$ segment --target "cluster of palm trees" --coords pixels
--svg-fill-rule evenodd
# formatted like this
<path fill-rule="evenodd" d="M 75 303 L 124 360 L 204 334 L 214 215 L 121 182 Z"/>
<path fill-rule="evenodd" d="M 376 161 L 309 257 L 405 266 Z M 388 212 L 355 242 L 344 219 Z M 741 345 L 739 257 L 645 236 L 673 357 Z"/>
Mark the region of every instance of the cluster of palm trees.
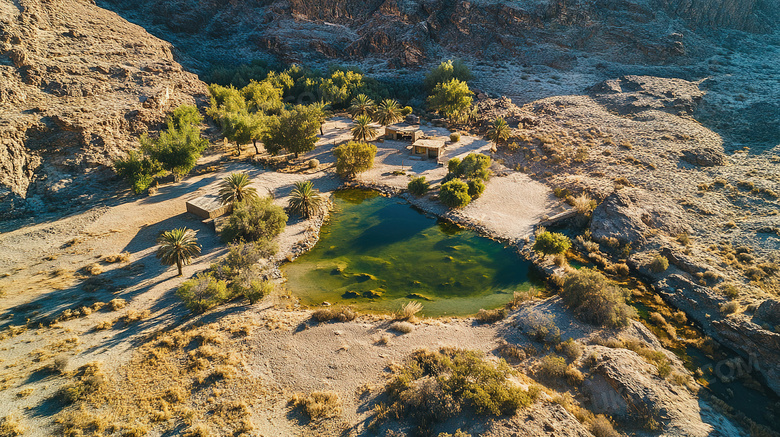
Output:
<path fill-rule="evenodd" d="M 352 101 L 348 111 L 355 121 L 355 125 L 351 130 L 354 140 L 359 141 L 366 141 L 372 139 L 377 136 L 378 131 L 371 123 L 377 123 L 385 127 L 398 122 L 403 119 L 402 108 L 396 99 L 384 99 L 378 105 L 370 98 L 364 94 L 358 94 Z"/>

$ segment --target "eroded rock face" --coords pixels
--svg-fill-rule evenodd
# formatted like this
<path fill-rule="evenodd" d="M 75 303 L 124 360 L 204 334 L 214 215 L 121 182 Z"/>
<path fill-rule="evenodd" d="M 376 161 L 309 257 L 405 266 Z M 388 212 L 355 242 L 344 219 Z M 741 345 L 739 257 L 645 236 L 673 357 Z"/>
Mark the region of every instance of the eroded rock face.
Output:
<path fill-rule="evenodd" d="M 630 243 L 635 248 L 640 247 L 646 243 L 651 230 L 661 231 L 669 235 L 676 235 L 690 231 L 690 227 L 685 223 L 683 210 L 679 207 L 640 189 L 625 188 L 615 192 L 607 197 L 594 211 L 590 229 L 593 237 L 599 240 L 610 238 L 615 238 L 622 244 Z"/>
<path fill-rule="evenodd" d="M 206 87 L 193 75 L 186 72 L 174 61 L 170 44 L 156 38 L 112 13 L 85 2 L 70 0 L 54 2 L 23 0 L 16 6 L 7 3 L 0 18 L 0 60 L 0 78 L 3 84 L 0 96 L 0 177 L 0 200 L 4 217 L 32 210 L 40 210 L 62 201 L 90 195 L 89 183 L 103 181 L 111 175 L 105 168 L 112 160 L 136 145 L 135 136 L 162 121 L 167 111 L 176 106 L 202 99 Z"/>

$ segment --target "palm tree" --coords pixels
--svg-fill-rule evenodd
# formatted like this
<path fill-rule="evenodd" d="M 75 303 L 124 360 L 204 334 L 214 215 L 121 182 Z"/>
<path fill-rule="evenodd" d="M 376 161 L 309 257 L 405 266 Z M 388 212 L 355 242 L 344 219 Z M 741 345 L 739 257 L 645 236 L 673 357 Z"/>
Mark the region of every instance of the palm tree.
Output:
<path fill-rule="evenodd" d="M 488 138 L 498 144 L 505 142 L 511 135 L 511 131 L 506 121 L 502 118 L 497 118 L 493 123 L 487 134 Z"/>
<path fill-rule="evenodd" d="M 374 114 L 374 120 L 383 126 L 387 126 L 396 123 L 402 119 L 401 108 L 397 100 L 391 99 L 384 99 L 379 105 Z"/>
<path fill-rule="evenodd" d="M 353 118 L 360 116 L 371 116 L 375 109 L 375 105 L 374 101 L 364 94 L 360 94 L 351 101 L 351 105 L 348 109 L 348 111 Z"/>
<path fill-rule="evenodd" d="M 313 189 L 313 185 L 311 181 L 299 181 L 294 184 L 294 188 L 291 193 L 291 198 L 289 201 L 289 210 L 306 218 L 310 218 L 312 215 L 320 213 L 323 207 L 323 200 L 319 194 L 319 190 Z"/>
<path fill-rule="evenodd" d="M 377 129 L 371 126 L 372 121 L 370 117 L 366 115 L 361 115 L 356 118 L 354 127 L 351 130 L 354 139 L 358 141 L 366 141 L 374 138 L 378 133 Z"/>
<path fill-rule="evenodd" d="M 316 118 L 319 123 L 320 134 L 324 136 L 323 127 L 325 121 L 333 115 L 328 108 L 329 104 L 323 101 L 319 101 L 309 105 L 310 108 L 315 115 Z"/>
<path fill-rule="evenodd" d="M 258 196 L 256 189 L 249 186 L 250 180 L 246 173 L 233 173 L 223 179 L 219 193 L 223 204 L 241 202 L 247 199 L 257 198 Z"/>
<path fill-rule="evenodd" d="M 161 234 L 157 239 L 159 246 L 155 256 L 165 265 L 176 265 L 178 269 L 178 276 L 182 276 L 182 266 L 190 263 L 192 258 L 201 254 L 201 248 L 197 242 L 194 231 L 187 228 L 180 228 L 167 231 Z"/>

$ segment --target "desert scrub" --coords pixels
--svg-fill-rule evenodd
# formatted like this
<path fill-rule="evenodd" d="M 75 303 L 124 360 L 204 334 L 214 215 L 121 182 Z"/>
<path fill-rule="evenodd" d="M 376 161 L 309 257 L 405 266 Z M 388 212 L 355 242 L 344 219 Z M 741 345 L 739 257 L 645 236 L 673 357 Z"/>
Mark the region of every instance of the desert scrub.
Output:
<path fill-rule="evenodd" d="M 504 308 L 490 310 L 480 309 L 475 317 L 478 322 L 491 324 L 497 322 L 506 318 L 507 314 L 507 310 Z"/>
<path fill-rule="evenodd" d="M 200 273 L 194 278 L 183 283 L 175 293 L 184 303 L 187 308 L 193 312 L 197 313 L 201 313 L 225 301 L 230 297 L 229 295 L 226 281 L 219 280 L 215 279 L 211 273 Z"/>
<path fill-rule="evenodd" d="M 582 345 L 571 338 L 570 338 L 565 341 L 560 343 L 556 347 L 556 351 L 564 355 L 569 361 L 574 361 L 578 360 L 583 353 L 584 349 Z"/>
<path fill-rule="evenodd" d="M 561 296 L 566 304 L 573 309 L 576 316 L 584 321 L 595 325 L 609 327 L 617 327 L 626 326 L 636 315 L 636 310 L 626 304 L 629 292 L 611 283 L 596 269 L 583 268 L 567 275 L 563 281 Z"/>
<path fill-rule="evenodd" d="M 588 424 L 588 430 L 596 437 L 620 437 L 621 434 L 616 431 L 615 430 L 610 420 L 603 415 L 596 415 Z"/>
<path fill-rule="evenodd" d="M 11 414 L 4 417 L 0 420 L 0 437 L 13 437 L 22 436 L 26 431 L 26 427 L 23 426 L 17 414 Z"/>
<path fill-rule="evenodd" d="M 327 322 L 333 320 L 340 322 L 345 322 L 354 320 L 357 316 L 357 313 L 349 306 L 343 306 L 336 308 L 324 308 L 316 310 L 312 315 L 312 318 L 321 323 Z"/>
<path fill-rule="evenodd" d="M 543 231 L 536 236 L 536 240 L 533 246 L 533 250 L 543 255 L 544 256 L 562 254 L 569 250 L 571 246 L 571 242 L 569 238 L 562 234 L 553 232 Z"/>
<path fill-rule="evenodd" d="M 385 388 L 390 403 L 388 414 L 400 418 L 407 418 L 414 422 L 420 431 L 427 432 L 436 423 L 458 414 L 465 408 L 469 408 L 479 415 L 490 415 L 497 416 L 515 413 L 518 409 L 529 406 L 538 396 L 539 389 L 533 386 L 528 390 L 524 390 L 507 380 L 516 373 L 503 359 L 495 364 L 486 360 L 482 352 L 451 348 L 444 348 L 438 351 L 420 350 L 413 353 L 396 372 Z"/>
<path fill-rule="evenodd" d="M 669 265 L 669 262 L 667 258 L 657 253 L 647 267 L 654 273 L 660 273 L 668 269 Z"/>
<path fill-rule="evenodd" d="M 294 408 L 299 408 L 312 420 L 320 419 L 338 416 L 341 412 L 341 403 L 338 394 L 332 391 L 311 392 L 308 396 L 301 393 L 293 395 L 289 402 Z"/>
<path fill-rule="evenodd" d="M 397 313 L 396 318 L 400 320 L 405 320 L 412 321 L 416 320 L 416 315 L 423 309 L 423 305 L 416 301 L 410 301 L 403 305 L 399 313 Z"/>
<path fill-rule="evenodd" d="M 449 138 L 451 142 L 455 143 L 460 141 L 461 137 L 460 133 L 454 132 L 455 133 L 451 133 Z"/>
<path fill-rule="evenodd" d="M 469 185 L 465 182 L 459 179 L 454 179 L 442 184 L 440 189 L 439 198 L 443 204 L 451 208 L 462 208 L 468 205 L 472 199 L 469 193 Z"/>
<path fill-rule="evenodd" d="M 288 217 L 280 206 L 273 204 L 270 197 L 264 198 L 250 198 L 233 204 L 233 211 L 221 233 L 222 239 L 227 242 L 231 242 L 241 239 L 248 241 L 271 240 L 284 230 Z"/>
<path fill-rule="evenodd" d="M 389 327 L 391 330 L 405 334 L 411 333 L 414 329 L 414 325 L 411 323 L 403 321 L 394 321 Z"/>
<path fill-rule="evenodd" d="M 127 262 L 130 260 L 131 256 L 130 252 L 125 251 L 118 254 L 114 254 L 106 256 L 105 256 L 103 260 L 108 263 Z"/>
<path fill-rule="evenodd" d="M 427 193 L 431 185 L 427 181 L 425 176 L 420 176 L 418 177 L 413 177 L 407 186 L 408 191 L 416 196 L 421 196 Z"/>
<path fill-rule="evenodd" d="M 115 298 L 108 302 L 109 307 L 112 311 L 116 311 L 121 309 L 125 307 L 127 304 L 126 300 L 121 298 Z"/>
<path fill-rule="evenodd" d="M 739 311 L 740 310 L 740 306 L 737 302 L 733 301 L 731 301 L 721 305 L 719 309 L 720 309 L 721 314 L 726 315 L 730 315 L 735 313 Z"/>
<path fill-rule="evenodd" d="M 99 362 L 91 362 L 79 368 L 75 376 L 76 381 L 61 388 L 57 394 L 58 398 L 64 403 L 68 404 L 85 399 L 89 396 L 97 392 L 106 385 L 106 377 Z"/>

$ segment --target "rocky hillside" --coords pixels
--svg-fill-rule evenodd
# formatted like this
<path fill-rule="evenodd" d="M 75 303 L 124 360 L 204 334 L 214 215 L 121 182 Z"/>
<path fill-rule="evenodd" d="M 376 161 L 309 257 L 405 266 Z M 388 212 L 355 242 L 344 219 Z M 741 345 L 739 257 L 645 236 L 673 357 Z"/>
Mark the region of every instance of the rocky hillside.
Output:
<path fill-rule="evenodd" d="M 205 88 L 195 75 L 185 72 L 174 59 L 171 45 L 150 35 L 141 28 L 129 23 L 113 13 L 86 2 L 74 0 L 47 2 L 36 0 L 0 3 L 0 114 L 0 197 L 2 216 L 8 218 L 25 211 L 42 212 L 66 200 L 72 205 L 104 191 L 84 189 L 91 184 L 104 182 L 112 173 L 105 165 L 135 144 L 136 135 L 159 123 L 172 106 L 201 99 Z"/>

